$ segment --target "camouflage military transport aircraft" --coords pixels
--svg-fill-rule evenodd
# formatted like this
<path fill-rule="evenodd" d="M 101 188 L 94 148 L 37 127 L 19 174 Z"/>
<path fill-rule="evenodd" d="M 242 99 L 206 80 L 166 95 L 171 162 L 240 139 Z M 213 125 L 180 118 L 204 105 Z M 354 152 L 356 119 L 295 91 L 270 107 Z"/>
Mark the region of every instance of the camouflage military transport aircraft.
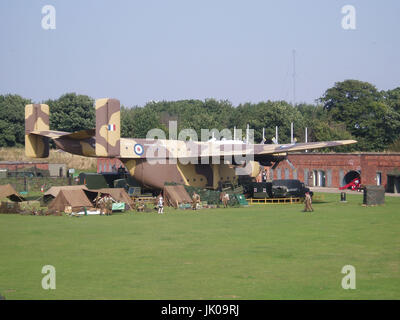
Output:
<path fill-rule="evenodd" d="M 120 137 L 120 103 L 117 99 L 97 99 L 95 104 L 96 116 L 96 128 L 71 133 L 49 130 L 49 106 L 44 104 L 30 104 L 25 107 L 25 152 L 28 157 L 37 158 L 44 158 L 49 156 L 49 139 L 53 139 L 57 147 L 69 153 L 90 157 L 111 158 L 117 158 L 122 161 L 129 172 L 134 178 L 148 188 L 157 189 L 162 189 L 165 182 L 172 182 L 199 187 L 217 189 L 221 183 L 237 181 L 238 177 L 236 169 L 245 167 L 247 174 L 253 178 L 260 173 L 260 164 L 264 166 L 275 166 L 286 157 L 288 152 L 292 152 L 330 147 L 356 143 L 354 140 L 285 144 L 249 144 L 236 140 L 224 140 L 202 142 L 159 139 L 133 139 Z"/>

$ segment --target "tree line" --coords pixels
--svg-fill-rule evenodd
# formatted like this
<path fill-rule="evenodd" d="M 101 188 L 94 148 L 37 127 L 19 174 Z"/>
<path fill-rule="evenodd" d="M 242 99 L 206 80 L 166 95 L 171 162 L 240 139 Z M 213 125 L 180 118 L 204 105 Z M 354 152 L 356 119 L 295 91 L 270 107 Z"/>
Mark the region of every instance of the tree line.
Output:
<path fill-rule="evenodd" d="M 335 148 L 335 151 L 347 152 L 356 151 L 400 151 L 400 87 L 386 91 L 378 91 L 373 84 L 356 80 L 347 80 L 337 83 L 326 91 L 314 104 L 298 104 L 294 106 L 285 101 L 271 101 L 241 104 L 235 107 L 228 101 L 211 99 L 149 102 L 144 106 L 121 106 L 121 137 L 145 138 L 150 129 L 159 128 L 165 131 L 168 138 L 168 121 L 175 120 L 178 124 L 178 130 L 193 128 L 201 138 L 201 128 L 210 129 L 239 128 L 245 134 L 247 123 L 254 131 L 254 141 L 257 143 L 262 141 L 262 129 L 265 128 L 265 137 L 269 140 L 275 136 L 275 126 L 279 126 L 279 143 L 286 143 L 290 142 L 290 123 L 294 123 L 296 141 L 305 141 L 305 127 L 308 127 L 308 141 L 319 141 L 353 139 L 358 140 L 357 144 Z M 50 106 L 50 129 L 70 132 L 95 127 L 94 99 L 88 96 L 68 93 L 54 100 L 50 99 L 42 102 Z M 24 106 L 33 102 L 32 100 L 16 95 L 0 95 L 0 147 L 24 146 Z"/>

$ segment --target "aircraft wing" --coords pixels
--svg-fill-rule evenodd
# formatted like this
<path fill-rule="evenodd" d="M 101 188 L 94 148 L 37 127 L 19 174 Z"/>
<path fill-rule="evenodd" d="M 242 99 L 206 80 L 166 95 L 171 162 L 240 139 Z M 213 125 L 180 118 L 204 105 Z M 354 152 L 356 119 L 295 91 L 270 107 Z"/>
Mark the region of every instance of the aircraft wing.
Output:
<path fill-rule="evenodd" d="M 286 153 L 346 145 L 358 142 L 354 140 L 345 140 L 288 144 L 256 144 L 234 143 L 225 143 L 224 141 L 210 142 L 178 141 L 180 140 L 158 140 L 136 139 L 123 139 L 121 146 L 121 154 L 120 158 L 128 158 L 133 159 L 137 158 L 156 159 L 166 159 L 177 158 L 183 160 L 197 158 L 220 157 L 221 159 L 232 156 L 244 157 L 253 156 L 256 161 L 271 158 L 271 155 L 276 156 L 286 155 Z"/>
<path fill-rule="evenodd" d="M 255 150 L 259 149 L 260 151 L 254 154 L 266 154 L 288 152 L 293 152 L 306 150 L 326 148 L 339 146 L 357 143 L 357 140 L 339 140 L 337 141 L 315 142 L 302 143 L 288 144 L 279 144 L 259 145 L 255 145 Z M 260 147 L 257 146 L 262 146 Z"/>

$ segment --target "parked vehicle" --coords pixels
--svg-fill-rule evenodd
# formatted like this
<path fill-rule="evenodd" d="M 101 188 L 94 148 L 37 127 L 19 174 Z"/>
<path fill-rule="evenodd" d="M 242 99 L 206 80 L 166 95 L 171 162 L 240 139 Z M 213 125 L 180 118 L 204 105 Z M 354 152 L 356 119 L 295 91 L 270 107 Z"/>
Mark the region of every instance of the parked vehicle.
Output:
<path fill-rule="evenodd" d="M 256 199 L 271 198 L 272 196 L 271 187 L 272 189 L 272 183 L 270 182 L 251 182 L 243 186 L 244 192 L 248 197 Z"/>
<path fill-rule="evenodd" d="M 292 179 L 282 179 L 280 180 L 273 180 L 272 182 L 272 186 L 271 190 L 273 199 L 274 198 L 278 198 L 301 197 L 305 197 L 305 192 L 309 192 L 312 198 L 313 193 L 309 188 L 305 187 L 304 183 L 298 180 Z"/>

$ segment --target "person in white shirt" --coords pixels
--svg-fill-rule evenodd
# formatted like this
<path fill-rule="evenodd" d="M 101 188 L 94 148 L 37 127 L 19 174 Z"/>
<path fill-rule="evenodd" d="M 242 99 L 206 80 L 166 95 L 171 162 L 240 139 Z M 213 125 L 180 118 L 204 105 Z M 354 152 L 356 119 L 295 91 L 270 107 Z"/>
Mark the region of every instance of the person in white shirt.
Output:
<path fill-rule="evenodd" d="M 158 214 L 163 214 L 163 198 L 161 192 L 158 198 Z"/>

